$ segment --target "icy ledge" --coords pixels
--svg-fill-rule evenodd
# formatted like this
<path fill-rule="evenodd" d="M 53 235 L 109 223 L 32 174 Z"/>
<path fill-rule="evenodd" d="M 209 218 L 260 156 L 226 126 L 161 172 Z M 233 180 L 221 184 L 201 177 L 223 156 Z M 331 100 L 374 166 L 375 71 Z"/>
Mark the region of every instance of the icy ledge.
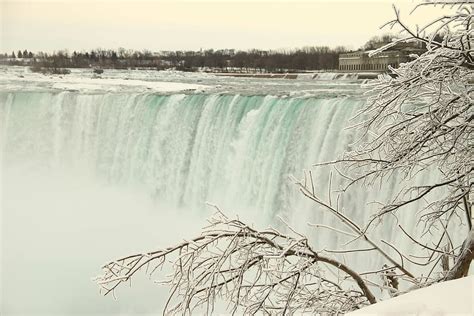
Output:
<path fill-rule="evenodd" d="M 459 279 L 436 284 L 429 287 L 416 290 L 408 293 L 367 307 L 347 314 L 348 316 L 397 315 L 434 315 L 438 316 L 445 315 L 461 316 L 474 315 L 474 276 L 471 276 Z"/>
<path fill-rule="evenodd" d="M 132 87 L 150 90 L 157 92 L 179 92 L 186 91 L 205 90 L 207 87 L 203 85 L 175 82 L 153 81 L 132 80 L 122 79 L 99 79 L 75 78 L 72 80 L 64 80 L 64 82 L 56 82 L 52 84 L 53 88 L 67 90 L 71 89 L 83 91 L 91 90 L 108 91 L 119 91 L 125 88 L 130 88 Z"/>

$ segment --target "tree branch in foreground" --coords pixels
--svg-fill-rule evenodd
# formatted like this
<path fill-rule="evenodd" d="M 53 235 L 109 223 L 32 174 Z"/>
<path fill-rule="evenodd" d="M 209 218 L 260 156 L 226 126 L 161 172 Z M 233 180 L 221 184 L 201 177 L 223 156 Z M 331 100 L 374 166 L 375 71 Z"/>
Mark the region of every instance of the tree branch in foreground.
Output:
<path fill-rule="evenodd" d="M 274 313 L 291 314 L 295 312 L 336 313 L 358 309 L 362 306 L 376 302 L 375 297 L 361 276 L 346 265 L 334 259 L 315 252 L 308 244 L 307 239 L 282 234 L 274 230 L 257 231 L 240 221 L 227 218 L 222 212 L 218 211 L 210 220 L 210 224 L 200 236 L 168 248 L 152 252 L 124 257 L 108 263 L 102 267 L 104 274 L 95 278 L 104 295 L 114 292 L 119 285 L 128 281 L 139 271 L 143 270 L 150 276 L 171 260 L 172 276 L 163 282 L 171 287 L 170 296 L 164 309 L 164 313 L 190 313 L 196 308 L 203 308 L 209 313 L 213 311 L 216 300 L 220 298 L 229 303 L 229 307 L 233 312 L 240 311 L 247 313 L 263 312 L 267 314 Z M 341 277 L 331 279 L 326 276 L 322 265 L 332 266 L 340 272 Z M 358 288 L 352 288 L 355 281 Z M 347 282 L 351 278 L 354 282 Z"/>

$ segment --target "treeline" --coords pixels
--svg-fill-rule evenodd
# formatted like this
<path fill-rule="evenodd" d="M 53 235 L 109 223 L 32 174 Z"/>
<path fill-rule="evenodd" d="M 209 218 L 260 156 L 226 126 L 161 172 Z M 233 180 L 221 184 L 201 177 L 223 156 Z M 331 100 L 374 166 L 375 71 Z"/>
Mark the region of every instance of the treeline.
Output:
<path fill-rule="evenodd" d="M 271 72 L 288 72 L 306 70 L 316 70 L 337 69 L 339 54 L 346 51 L 344 48 L 331 49 L 327 47 L 306 47 L 306 48 L 291 50 L 260 50 L 236 51 L 232 49 L 228 50 L 215 50 L 176 52 L 168 52 L 162 55 L 162 59 L 183 70 L 191 70 L 197 68 L 209 68 L 233 71 L 246 71 L 253 70 Z"/>
<path fill-rule="evenodd" d="M 0 55 L 2 64 L 19 65 L 26 65 L 45 68 L 114 68 L 118 69 L 137 68 L 175 69 L 186 71 L 193 71 L 200 70 L 228 72 L 251 72 L 255 71 L 266 72 L 291 72 L 309 70 L 323 70 L 338 69 L 338 55 L 347 51 L 344 47 L 338 47 L 334 49 L 327 47 L 305 47 L 300 49 L 286 50 L 257 50 L 239 51 L 232 49 L 189 51 L 163 51 L 155 54 L 147 50 L 139 51 L 129 50 L 121 48 L 117 50 L 94 49 L 96 50 L 78 52 L 58 51 L 51 54 L 41 52 L 33 53 L 26 50 Z"/>
<path fill-rule="evenodd" d="M 0 52 L 0 57 L 5 58 L 11 57 L 12 58 L 33 58 L 34 56 L 34 55 L 31 51 L 25 50 L 24 51 L 18 50 L 18 51 L 16 54 L 14 51 L 9 55 L 5 53 L 6 54 L 1 54 Z"/>

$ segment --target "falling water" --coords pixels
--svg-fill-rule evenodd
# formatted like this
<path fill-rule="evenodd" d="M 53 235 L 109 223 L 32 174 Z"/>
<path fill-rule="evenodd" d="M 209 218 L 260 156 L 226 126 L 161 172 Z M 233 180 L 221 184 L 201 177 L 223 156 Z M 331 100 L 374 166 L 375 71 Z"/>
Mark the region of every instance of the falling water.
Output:
<path fill-rule="evenodd" d="M 301 178 L 303 169 L 310 169 L 314 163 L 333 159 L 349 148 L 357 135 L 346 128 L 348 121 L 364 103 L 360 98 L 348 96 L 330 97 L 293 97 L 265 95 L 245 95 L 222 93 L 161 95 L 149 93 L 108 93 L 86 94 L 75 92 L 25 91 L 0 92 L 3 203 L 2 244 L 2 307 L 5 312 L 38 313 L 88 313 L 153 312 L 163 303 L 155 297 L 162 297 L 167 292 L 145 282 L 121 293 L 119 302 L 99 297 L 90 277 L 97 274 L 100 264 L 112 258 L 136 251 L 143 251 L 166 245 L 196 233 L 211 213 L 206 201 L 219 205 L 224 210 L 263 227 L 270 224 L 279 226 L 278 215 L 304 233 L 312 233 L 306 222 L 318 222 L 337 225 L 334 218 L 304 199 L 290 180 L 291 175 Z M 362 222 L 372 208 L 366 205 L 368 201 L 384 199 L 394 193 L 395 178 L 383 191 L 365 189 L 346 194 L 340 202 L 348 215 Z M 313 241 L 316 249 L 337 248 L 338 239 L 329 234 L 316 236 Z M 329 176 L 328 170 L 314 170 L 317 188 L 326 197 Z M 358 266 L 380 266 L 382 262 L 370 262 L 359 256 Z M 384 239 L 391 240 L 397 237 L 390 230 L 383 232 Z M 331 185 L 337 189 L 340 184 L 335 177 Z M 414 224 L 408 220 L 404 222 L 410 230 Z"/>

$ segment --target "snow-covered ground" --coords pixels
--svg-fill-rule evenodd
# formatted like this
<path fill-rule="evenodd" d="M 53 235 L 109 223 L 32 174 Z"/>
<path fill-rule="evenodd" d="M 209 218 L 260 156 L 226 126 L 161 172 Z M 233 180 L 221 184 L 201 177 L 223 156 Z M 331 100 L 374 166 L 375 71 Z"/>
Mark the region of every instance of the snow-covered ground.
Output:
<path fill-rule="evenodd" d="M 352 313 L 346 314 L 349 316 L 395 315 L 418 315 L 429 316 L 434 315 L 438 316 L 445 315 L 461 316 L 474 315 L 474 276 L 470 276 L 465 278 L 436 284 L 429 287 L 416 290 L 408 293 L 367 307 Z"/>

